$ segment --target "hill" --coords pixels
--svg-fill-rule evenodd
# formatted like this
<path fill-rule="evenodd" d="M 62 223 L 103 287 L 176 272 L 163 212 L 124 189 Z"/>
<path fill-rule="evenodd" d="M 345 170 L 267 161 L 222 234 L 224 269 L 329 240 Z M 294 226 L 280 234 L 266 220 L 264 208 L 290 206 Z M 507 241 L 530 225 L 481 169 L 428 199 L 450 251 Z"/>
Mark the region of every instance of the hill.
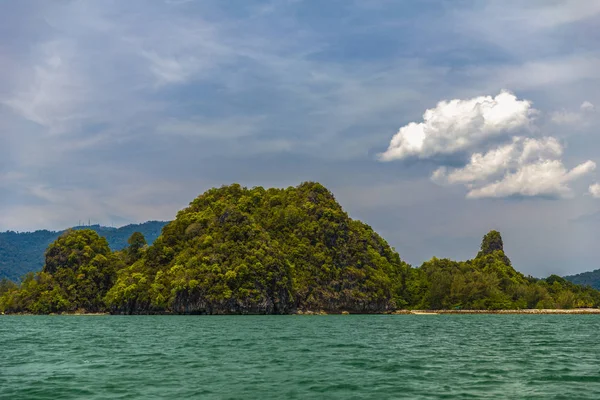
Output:
<path fill-rule="evenodd" d="M 308 182 L 287 189 L 244 188 L 237 184 L 209 190 L 193 201 L 163 228 L 161 235 L 148 247 L 142 234 L 134 234 L 127 240 L 128 246 L 120 251 L 111 251 L 106 240 L 90 229 L 67 231 L 51 244 L 45 254 L 45 265 L 41 272 L 27 275 L 19 287 L 7 281 L 0 281 L 0 311 L 43 313 L 82 310 L 129 314 L 162 313 L 198 314 L 282 314 L 323 311 L 327 312 L 380 313 L 401 309 L 469 309 L 482 310 L 599 307 L 600 291 L 577 285 L 555 275 L 542 279 L 525 276 L 516 270 L 505 253 L 500 232 L 492 231 L 485 235 L 475 258 L 465 261 L 433 258 L 416 269 L 402 261 L 398 253 L 368 225 L 350 218 L 327 189 L 318 183 Z"/>
<path fill-rule="evenodd" d="M 21 277 L 27 273 L 41 270 L 44 263 L 44 253 L 49 245 L 59 237 L 64 231 L 58 231 L 38 230 L 40 231 L 19 233 L 11 231 L 5 232 L 0 232 L 0 279 L 7 278 L 17 282 Z M 107 239 L 109 245 L 112 250 L 121 250 L 127 246 L 127 240 L 133 232 L 138 231 L 144 234 L 150 244 L 160 235 L 162 228 L 167 222 L 155 221 L 149 221 L 144 223 L 127 225 L 119 228 L 106 227 L 98 225 L 73 227 L 74 230 L 91 229 Z"/>
<path fill-rule="evenodd" d="M 600 290 L 600 269 L 591 271 L 585 272 L 579 274 L 563 277 L 567 280 L 576 284 L 584 286 L 589 286 L 595 289 Z"/>
<path fill-rule="evenodd" d="M 128 313 L 169 311 L 185 313 L 252 313 L 285 314 L 299 310 L 345 310 L 355 312 L 380 312 L 404 306 L 403 283 L 410 268 L 388 244 L 366 224 L 350 219 L 329 190 L 317 183 L 308 183 L 285 189 L 244 188 L 237 184 L 210 190 L 197 198 L 163 229 L 163 233 L 136 263 L 120 271 L 116 284 L 107 294 L 107 303 L 112 311 Z"/>

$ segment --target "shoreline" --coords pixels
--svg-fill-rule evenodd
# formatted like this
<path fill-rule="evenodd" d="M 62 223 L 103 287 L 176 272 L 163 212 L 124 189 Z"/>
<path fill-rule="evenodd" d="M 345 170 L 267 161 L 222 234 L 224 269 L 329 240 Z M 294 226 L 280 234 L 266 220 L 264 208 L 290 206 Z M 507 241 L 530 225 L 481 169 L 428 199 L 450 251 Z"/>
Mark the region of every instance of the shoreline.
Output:
<path fill-rule="evenodd" d="M 535 315 L 542 314 L 546 315 L 557 314 L 575 314 L 579 315 L 584 314 L 600 314 L 600 308 L 581 308 L 579 309 L 524 309 L 502 310 L 397 310 L 391 313 L 397 315 L 408 315 L 431 314 L 462 314 L 466 315 L 473 314 L 531 314 Z"/>
<path fill-rule="evenodd" d="M 408 310 L 404 309 L 391 311 L 367 313 L 352 313 L 345 311 L 325 312 L 327 311 L 298 311 L 292 315 L 346 315 L 350 314 L 361 315 L 438 315 L 442 314 L 449 315 L 453 314 L 460 315 L 483 314 L 512 314 L 535 315 L 542 314 L 546 315 L 559 314 L 574 314 L 578 315 L 585 314 L 600 314 L 600 308 L 576 308 L 574 309 L 518 309 L 496 310 L 455 310 L 451 309 L 439 310 L 426 310 L 422 309 Z"/>
<path fill-rule="evenodd" d="M 41 316 L 39 315 L 48 316 L 108 316 L 113 314 L 107 313 L 109 312 L 103 313 L 53 313 L 45 314 L 23 313 L 7 313 L 1 312 L 0 316 Z"/>
<path fill-rule="evenodd" d="M 283 315 L 317 316 L 334 315 L 433 315 L 471 315 L 476 314 L 535 315 L 573 315 L 600 314 L 600 308 L 580 308 L 578 309 L 522 309 L 500 310 L 398 310 L 381 312 L 365 313 L 351 313 L 347 311 L 343 311 L 327 312 L 322 310 L 316 311 L 308 311 L 298 310 L 297 312 Z M 20 313 L 0 313 L 0 316 L 31 316 L 38 315 L 61 316 L 103 316 L 118 315 L 122 316 L 129 315 L 209 315 L 241 315 L 272 315 L 270 314 L 190 314 L 168 313 L 130 314 L 112 314 L 107 312 L 105 313 L 60 313 L 42 314 Z"/>

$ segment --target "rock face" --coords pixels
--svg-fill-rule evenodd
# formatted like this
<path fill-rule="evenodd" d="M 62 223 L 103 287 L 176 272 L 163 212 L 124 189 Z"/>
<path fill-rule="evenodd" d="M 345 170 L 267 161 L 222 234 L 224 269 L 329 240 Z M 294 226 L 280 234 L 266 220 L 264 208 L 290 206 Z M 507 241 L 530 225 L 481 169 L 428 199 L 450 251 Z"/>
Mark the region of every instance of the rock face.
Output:
<path fill-rule="evenodd" d="M 363 223 L 350 219 L 328 190 L 318 183 L 306 183 L 285 189 L 244 188 L 236 184 L 207 191 L 196 199 L 163 229 L 163 233 L 136 263 L 120 272 L 117 282 L 108 294 L 107 301 L 112 311 L 121 313 L 160 312 L 222 314 L 288 314 L 300 309 L 333 312 L 347 311 L 365 313 L 386 311 L 404 305 L 403 287 L 409 268 L 379 235 Z"/>

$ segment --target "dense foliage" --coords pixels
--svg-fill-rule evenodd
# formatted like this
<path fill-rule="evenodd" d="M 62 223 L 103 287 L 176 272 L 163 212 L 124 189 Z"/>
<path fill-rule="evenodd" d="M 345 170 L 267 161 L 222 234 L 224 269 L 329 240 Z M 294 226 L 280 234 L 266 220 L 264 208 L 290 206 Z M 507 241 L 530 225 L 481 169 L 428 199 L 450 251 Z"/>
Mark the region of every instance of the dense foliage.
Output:
<path fill-rule="evenodd" d="M 600 305 L 600 292 L 573 284 L 555 275 L 541 280 L 525 276 L 514 269 L 505 253 L 500 232 L 492 231 L 483 238 L 480 251 L 474 259 L 460 262 L 434 258 L 418 268 L 412 268 L 401 260 L 398 254 L 367 225 L 349 218 L 330 192 L 319 183 L 304 183 L 296 187 L 282 189 L 244 188 L 236 184 L 207 191 L 178 214 L 175 220 L 165 226 L 160 237 L 149 247 L 143 234 L 133 231 L 124 250 L 112 253 L 106 240 L 90 230 L 66 232 L 48 247 L 42 272 L 28 274 L 18 287 L 8 281 L 0 281 L 0 311 L 43 313 L 81 310 L 120 313 L 196 313 L 219 314 L 261 313 L 282 314 L 305 310 L 334 312 L 347 311 L 356 313 L 385 312 L 400 308 L 435 309 L 500 309 L 596 307 Z"/>
<path fill-rule="evenodd" d="M 111 251 L 105 238 L 99 236 L 94 230 L 72 230 L 64 233 L 48 248 L 45 257 L 45 264 L 42 271 L 36 274 L 28 273 L 22 281 L 19 289 L 8 288 L 0 299 L 0 310 L 11 312 L 21 312 L 44 313 L 83 310 L 90 312 L 96 312 L 105 310 L 104 297 L 108 289 L 113 286 L 117 270 L 122 266 L 118 256 Z"/>
<path fill-rule="evenodd" d="M 44 253 L 48 246 L 60 236 L 64 231 L 60 232 L 41 230 L 34 232 L 17 233 L 12 231 L 0 232 L 0 279 L 7 278 L 17 282 L 21 277 L 29 272 L 36 272 L 41 270 L 44 263 Z M 136 231 L 141 232 L 151 244 L 160 234 L 162 228 L 167 222 L 155 221 L 150 221 L 142 224 L 132 224 L 117 228 L 106 227 L 95 225 L 88 227 L 75 227 L 74 230 L 91 229 L 106 238 L 112 250 L 121 250 L 128 246 L 127 240 Z"/>
<path fill-rule="evenodd" d="M 554 274 L 545 280 L 525 276 L 514 269 L 504 251 L 500 234 L 493 230 L 484 237 L 480 251 L 475 259 L 461 262 L 435 258 L 425 263 L 418 269 L 413 270 L 413 278 L 411 282 L 413 295 L 412 302 L 416 308 L 429 309 L 481 309 L 486 310 L 509 309 L 557 309 L 596 307 L 600 305 L 600 292 L 591 288 L 576 285 Z"/>
<path fill-rule="evenodd" d="M 300 309 L 348 310 L 358 312 L 374 312 L 387 310 L 404 305 L 403 282 L 410 267 L 367 225 L 350 219 L 327 189 L 316 183 L 306 183 L 295 188 L 266 190 L 261 188 L 246 189 L 236 185 L 210 190 L 192 202 L 188 208 L 180 212 L 175 220 L 164 228 L 162 236 L 151 246 L 140 260 L 119 273 L 119 279 L 107 296 L 108 306 L 114 312 L 160 312 L 165 310 L 196 313 L 288 313 Z"/>
<path fill-rule="evenodd" d="M 44 253 L 46 249 L 61 233 L 44 230 L 34 232 L 18 233 L 13 231 L 3 232 L 0 233 L 0 278 L 7 278 L 16 281 L 22 276 L 29 272 L 40 271 L 44 262 Z"/>
<path fill-rule="evenodd" d="M 585 272 L 579 274 L 563 277 L 567 280 L 578 285 L 589 286 L 595 289 L 600 290 L 600 269 L 598 269 L 593 271 Z"/>

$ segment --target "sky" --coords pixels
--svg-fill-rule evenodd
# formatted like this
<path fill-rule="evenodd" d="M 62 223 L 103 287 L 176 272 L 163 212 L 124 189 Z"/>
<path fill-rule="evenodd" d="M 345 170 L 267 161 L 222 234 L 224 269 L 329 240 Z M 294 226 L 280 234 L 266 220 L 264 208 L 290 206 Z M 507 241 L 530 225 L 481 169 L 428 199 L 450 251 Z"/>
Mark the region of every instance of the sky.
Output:
<path fill-rule="evenodd" d="M 518 270 L 538 277 L 597 269 L 600 222 L 600 1 L 474 1 L 302 0 L 258 1 L 245 0 L 55 1 L 0 1 L 0 230 L 64 229 L 82 220 L 112 226 L 149 220 L 170 220 L 195 197 L 212 187 L 238 182 L 244 186 L 285 187 L 316 180 L 330 189 L 351 217 L 371 225 L 413 266 L 433 257 L 463 259 L 473 258 L 485 233 L 494 228 L 502 233 L 507 253 Z"/>

